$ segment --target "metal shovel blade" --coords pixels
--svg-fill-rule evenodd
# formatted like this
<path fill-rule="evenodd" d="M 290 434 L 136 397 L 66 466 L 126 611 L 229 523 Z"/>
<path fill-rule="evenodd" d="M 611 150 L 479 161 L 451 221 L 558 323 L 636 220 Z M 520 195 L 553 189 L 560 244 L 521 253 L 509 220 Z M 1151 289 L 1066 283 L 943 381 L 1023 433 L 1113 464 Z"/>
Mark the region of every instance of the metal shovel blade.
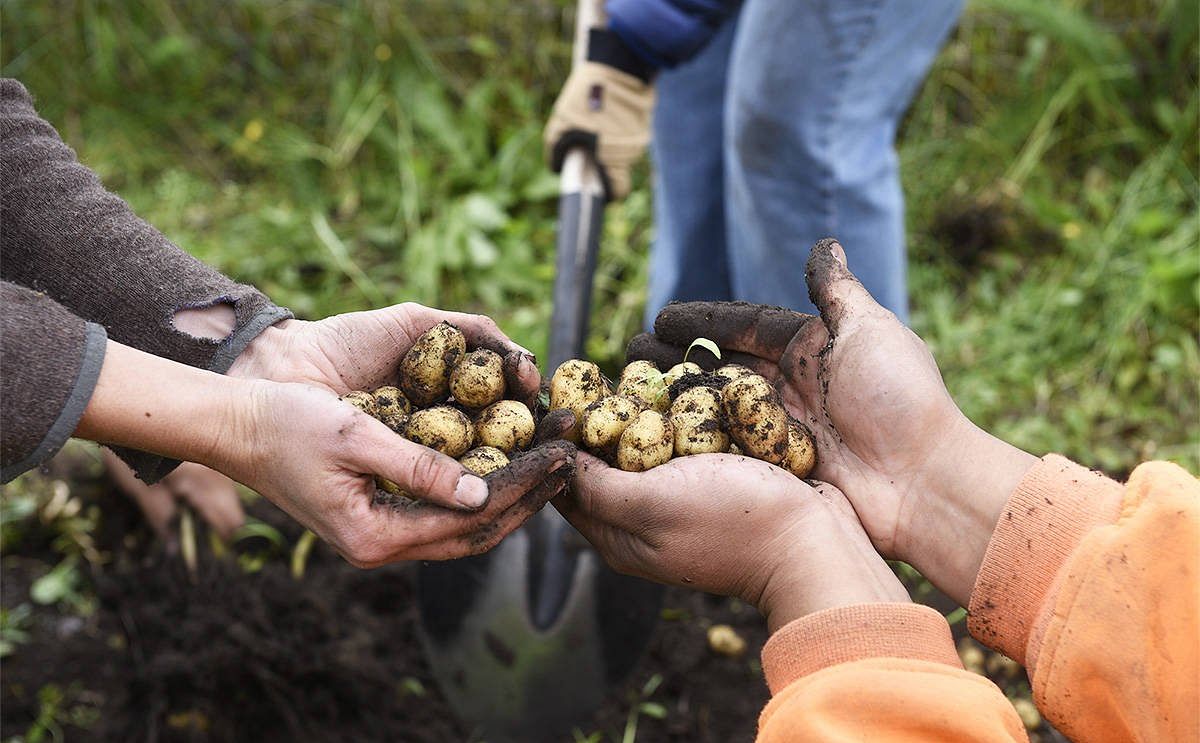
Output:
<path fill-rule="evenodd" d="M 537 534 L 553 533 L 557 513 L 549 508 L 486 555 L 456 561 L 423 565 L 419 573 L 418 591 L 422 638 L 437 681 L 459 719 L 470 729 L 473 736 L 494 743 L 556 743 L 569 740 L 572 728 L 583 728 L 607 693 L 635 665 L 657 618 L 661 593 L 656 585 L 616 575 L 603 565 L 594 553 L 571 538 L 582 540 L 568 525 L 556 550 L 544 550 Z M 561 564 L 565 553 L 573 557 L 565 601 L 552 623 L 544 628 L 536 627 L 529 602 L 530 569 L 539 563 L 539 551 L 547 562 Z"/>
<path fill-rule="evenodd" d="M 543 510 L 486 555 L 450 562 L 421 564 L 417 577 L 421 636 L 438 682 L 461 721 L 492 743 L 565 741 L 574 727 L 583 726 L 609 692 L 635 665 L 657 620 L 662 598 L 662 587 L 612 572 L 578 533 L 551 507 Z M 569 154 L 564 163 L 549 360 L 551 370 L 567 359 L 581 356 L 587 330 L 593 277 L 604 206 L 603 187 L 589 155 L 578 150 Z"/>

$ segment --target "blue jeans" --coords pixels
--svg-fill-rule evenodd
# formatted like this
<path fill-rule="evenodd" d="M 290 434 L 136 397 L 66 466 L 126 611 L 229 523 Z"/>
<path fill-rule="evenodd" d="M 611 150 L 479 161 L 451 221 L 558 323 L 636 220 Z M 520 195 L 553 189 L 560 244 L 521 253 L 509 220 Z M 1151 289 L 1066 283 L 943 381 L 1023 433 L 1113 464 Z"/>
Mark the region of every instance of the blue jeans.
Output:
<path fill-rule="evenodd" d="M 904 205 L 894 144 L 898 123 L 962 9 L 963 0 L 746 0 L 736 20 L 727 24 L 697 58 L 658 76 L 652 152 L 655 162 L 655 239 L 651 256 L 647 326 L 668 300 L 737 299 L 813 312 L 804 281 L 805 264 L 812 244 L 822 237 L 837 237 L 848 254 L 849 264 L 879 302 L 906 320 Z"/>

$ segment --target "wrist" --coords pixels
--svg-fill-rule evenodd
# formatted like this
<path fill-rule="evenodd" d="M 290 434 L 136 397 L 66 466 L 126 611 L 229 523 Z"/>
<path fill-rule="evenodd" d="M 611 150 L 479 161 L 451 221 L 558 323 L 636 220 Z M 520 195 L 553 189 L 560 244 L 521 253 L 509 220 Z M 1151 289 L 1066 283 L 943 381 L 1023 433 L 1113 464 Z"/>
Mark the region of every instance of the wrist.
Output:
<path fill-rule="evenodd" d="M 124 446 L 176 459 L 199 462 L 222 469 L 227 458 L 223 452 L 228 430 L 236 430 L 239 405 L 248 398 L 248 383 L 151 355 L 110 340 L 98 381 L 74 435 L 107 444 Z"/>
<path fill-rule="evenodd" d="M 226 372 L 226 376 L 243 379 L 271 379 L 272 369 L 279 359 L 285 356 L 284 349 L 292 330 L 303 321 L 292 319 L 286 319 L 267 327 L 254 338 L 238 356 Z"/>
<path fill-rule="evenodd" d="M 786 546 L 780 559 L 769 573 L 755 604 L 767 619 L 769 631 L 773 632 L 794 620 L 822 610 L 861 604 L 909 602 L 910 598 L 906 590 L 874 548 L 858 523 L 844 525 L 837 515 L 829 514 L 834 517 L 822 523 L 807 523 L 805 535 L 785 536 Z"/>
<path fill-rule="evenodd" d="M 946 594 L 965 606 L 1005 503 L 1024 475 L 1038 460 L 1033 456 L 991 435 L 960 414 L 942 438 L 943 443 L 931 457 L 916 491 L 915 507 L 909 511 L 897 534 L 897 557 L 911 564 Z"/>

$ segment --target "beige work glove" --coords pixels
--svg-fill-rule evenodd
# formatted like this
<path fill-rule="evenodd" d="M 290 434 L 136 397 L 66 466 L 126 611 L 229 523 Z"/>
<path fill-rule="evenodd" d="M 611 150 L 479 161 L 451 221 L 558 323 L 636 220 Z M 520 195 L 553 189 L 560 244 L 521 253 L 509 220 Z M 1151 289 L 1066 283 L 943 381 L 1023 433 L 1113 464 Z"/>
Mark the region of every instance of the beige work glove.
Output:
<path fill-rule="evenodd" d="M 655 96 L 652 82 L 648 82 L 649 74 L 639 69 L 646 79 L 599 61 L 586 61 L 574 67 L 555 103 L 544 133 L 546 154 L 552 169 L 559 173 L 568 150 L 582 146 L 595 155 L 609 200 L 620 200 L 629 193 L 631 185 L 630 169 L 636 160 L 641 157 L 650 138 L 650 125 Z M 609 31 L 593 29 L 589 45 L 589 60 L 612 55 L 592 53 L 599 47 L 611 48 L 614 38 Z"/>

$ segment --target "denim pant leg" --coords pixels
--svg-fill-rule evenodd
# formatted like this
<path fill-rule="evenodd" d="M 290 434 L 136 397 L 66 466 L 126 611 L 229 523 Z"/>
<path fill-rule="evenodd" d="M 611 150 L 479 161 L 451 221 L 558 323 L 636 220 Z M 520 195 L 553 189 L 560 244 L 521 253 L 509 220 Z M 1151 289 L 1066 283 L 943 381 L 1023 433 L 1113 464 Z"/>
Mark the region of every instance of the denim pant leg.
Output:
<path fill-rule="evenodd" d="M 747 0 L 743 7 L 730 64 L 726 110 L 726 171 L 727 215 L 733 288 L 736 298 L 812 311 L 804 280 L 804 267 L 812 244 L 821 237 L 837 236 L 846 250 L 851 267 L 879 302 L 906 320 L 904 209 L 894 142 L 899 121 L 961 10 L 962 0 Z"/>
<path fill-rule="evenodd" d="M 645 325 L 650 328 L 658 311 L 671 300 L 723 300 L 732 298 L 727 258 L 723 178 L 723 118 L 727 64 L 737 23 L 729 21 L 699 55 L 676 69 L 663 71 L 656 80 L 657 100 L 653 121 L 654 195 L 655 236 L 651 251 Z"/>

